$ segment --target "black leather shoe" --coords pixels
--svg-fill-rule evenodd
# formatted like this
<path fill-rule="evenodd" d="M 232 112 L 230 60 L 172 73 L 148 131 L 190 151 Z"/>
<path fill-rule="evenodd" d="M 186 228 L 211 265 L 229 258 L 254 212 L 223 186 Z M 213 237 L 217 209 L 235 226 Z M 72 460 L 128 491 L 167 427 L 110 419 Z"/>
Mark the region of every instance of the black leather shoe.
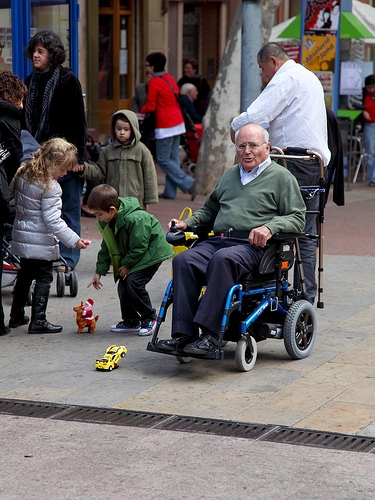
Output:
<path fill-rule="evenodd" d="M 188 192 L 191 194 L 191 201 L 194 201 L 196 197 L 197 193 L 197 184 L 195 180 L 194 182 L 190 188 Z"/>
<path fill-rule="evenodd" d="M 0 336 L 4 336 L 11 333 L 11 329 L 8 327 L 4 326 L 4 328 L 1 328 L 0 331 Z"/>
<path fill-rule="evenodd" d="M 36 320 L 32 322 L 31 321 L 28 332 L 30 334 L 42 334 L 57 333 L 62 331 L 62 326 L 58 325 L 54 325 L 50 323 L 46 320 Z"/>
<path fill-rule="evenodd" d="M 160 340 L 156 343 L 156 347 L 163 350 L 168 351 L 182 350 L 187 343 L 191 341 L 191 336 L 181 335 L 167 340 Z"/>
<path fill-rule="evenodd" d="M 162 193 L 162 194 L 159 195 L 159 198 L 163 199 L 172 200 L 176 198 L 172 197 L 166 195 Z"/>
<path fill-rule="evenodd" d="M 207 334 L 204 334 L 196 341 L 190 344 L 186 344 L 184 348 L 184 352 L 190 354 L 200 354 L 204 355 L 213 350 L 218 348 L 219 341 L 212 336 Z"/>
<path fill-rule="evenodd" d="M 10 317 L 9 323 L 9 327 L 12 328 L 16 328 L 20 326 L 25 325 L 29 323 L 29 317 L 25 315 L 22 318 Z"/>

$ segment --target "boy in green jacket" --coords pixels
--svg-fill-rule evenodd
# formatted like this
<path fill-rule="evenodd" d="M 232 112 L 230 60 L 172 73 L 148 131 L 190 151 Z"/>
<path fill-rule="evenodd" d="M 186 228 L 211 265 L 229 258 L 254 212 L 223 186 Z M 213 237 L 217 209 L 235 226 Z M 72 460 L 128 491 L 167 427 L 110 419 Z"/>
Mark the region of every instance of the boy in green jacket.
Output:
<path fill-rule="evenodd" d="M 140 336 L 147 336 L 152 334 L 156 326 L 156 312 L 151 303 L 150 298 L 145 286 L 152 278 L 163 261 L 173 257 L 173 251 L 171 245 L 166 241 L 165 234 L 158 220 L 152 215 L 142 210 L 137 199 L 132 197 L 119 198 L 116 190 L 108 184 L 102 184 L 93 189 L 87 201 L 88 208 L 97 216 L 97 226 L 102 235 L 103 239 L 97 259 L 95 275 L 87 287 L 93 286 L 98 291 L 102 286 L 100 277 L 107 274 L 111 263 L 113 267 L 114 278 L 118 283 L 118 293 L 122 317 L 122 321 L 110 327 L 112 332 L 138 332 Z"/>

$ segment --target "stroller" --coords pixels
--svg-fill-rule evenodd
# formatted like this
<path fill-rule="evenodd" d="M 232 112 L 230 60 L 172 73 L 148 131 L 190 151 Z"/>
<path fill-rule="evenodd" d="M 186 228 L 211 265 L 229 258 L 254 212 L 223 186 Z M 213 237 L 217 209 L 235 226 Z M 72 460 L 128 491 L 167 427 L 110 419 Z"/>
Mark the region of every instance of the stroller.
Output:
<path fill-rule="evenodd" d="M 196 163 L 198 159 L 199 149 L 202 139 L 202 124 L 194 124 L 190 116 L 185 114 L 184 114 L 186 131 L 183 135 L 181 140 L 180 149 L 180 159 L 181 167 L 189 174 L 193 174 L 196 167 Z"/>
<path fill-rule="evenodd" d="M 188 174 L 193 174 L 195 170 L 200 146 L 202 138 L 202 124 L 194 123 L 193 118 L 183 104 L 179 103 L 184 120 L 186 132 L 181 136 L 180 149 L 180 164 L 182 169 Z"/>
<path fill-rule="evenodd" d="M 20 258 L 14 254 L 11 249 L 12 224 L 5 223 L 5 234 L 2 243 L 2 250 L 3 270 L 1 288 L 10 286 L 14 287 L 20 267 Z M 57 271 L 56 284 L 56 292 L 58 297 L 63 297 L 65 293 L 65 287 L 69 285 L 71 297 L 76 297 L 78 293 L 78 276 L 76 271 L 69 271 L 65 260 L 60 256 L 59 262 L 55 262 L 57 266 L 62 264 L 66 267 L 65 272 L 61 271 Z M 34 284 L 32 284 L 29 291 L 27 305 L 31 305 L 34 286 Z"/>
<path fill-rule="evenodd" d="M 19 258 L 12 253 L 10 249 L 10 240 L 12 225 L 5 223 L 5 234 L 2 241 L 2 250 L 3 270 L 1 287 L 14 286 L 17 276 L 18 269 L 20 268 L 20 263 Z"/>
<path fill-rule="evenodd" d="M 1 287 L 14 287 L 17 277 L 18 272 L 20 268 L 20 259 L 11 251 L 10 244 L 11 239 L 12 225 L 8 223 L 5 223 L 5 227 L 4 236 L 2 242 L 2 261 L 3 269 Z M 27 300 L 27 305 L 31 305 L 32 301 L 33 285 L 30 288 Z"/>

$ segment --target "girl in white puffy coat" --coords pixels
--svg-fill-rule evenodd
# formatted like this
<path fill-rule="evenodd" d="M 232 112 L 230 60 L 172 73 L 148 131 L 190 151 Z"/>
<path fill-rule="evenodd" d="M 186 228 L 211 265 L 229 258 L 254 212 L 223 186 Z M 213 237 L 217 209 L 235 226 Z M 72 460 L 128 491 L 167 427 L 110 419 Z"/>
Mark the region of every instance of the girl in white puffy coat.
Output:
<path fill-rule="evenodd" d="M 62 326 L 49 323 L 46 318 L 46 311 L 51 283 L 53 279 L 53 261 L 59 260 L 59 240 L 67 247 L 73 248 L 84 249 L 86 245 L 77 233 L 69 228 L 61 216 L 61 197 L 62 191 L 57 179 L 62 177 L 77 164 L 77 151 L 75 146 L 60 138 L 53 138 L 44 143 L 31 159 L 18 170 L 10 187 L 11 193 L 15 198 L 16 213 L 12 237 L 12 251 L 20 257 L 21 268 L 17 276 L 10 316 L 9 327 L 14 328 L 28 323 L 29 319 L 23 311 L 27 300 L 28 292 L 33 280 L 35 281 L 31 313 L 31 321 L 28 330 L 30 334 L 47 333 L 56 333 L 62 331 Z"/>

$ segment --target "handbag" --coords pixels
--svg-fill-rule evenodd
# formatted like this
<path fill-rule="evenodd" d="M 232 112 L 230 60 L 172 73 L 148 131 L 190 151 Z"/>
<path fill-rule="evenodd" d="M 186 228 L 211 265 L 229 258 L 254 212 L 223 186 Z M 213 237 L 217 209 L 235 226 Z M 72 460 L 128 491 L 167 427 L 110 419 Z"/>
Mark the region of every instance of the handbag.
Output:
<path fill-rule="evenodd" d="M 156 127 L 155 112 L 150 112 L 145 115 L 143 120 L 139 123 L 141 136 L 141 141 L 150 151 L 154 157 L 156 152 L 155 139 L 155 129 Z"/>
<path fill-rule="evenodd" d="M 154 133 L 156 127 L 155 112 L 150 112 L 145 115 L 145 116 L 140 125 L 141 134 L 149 134 Z"/>

